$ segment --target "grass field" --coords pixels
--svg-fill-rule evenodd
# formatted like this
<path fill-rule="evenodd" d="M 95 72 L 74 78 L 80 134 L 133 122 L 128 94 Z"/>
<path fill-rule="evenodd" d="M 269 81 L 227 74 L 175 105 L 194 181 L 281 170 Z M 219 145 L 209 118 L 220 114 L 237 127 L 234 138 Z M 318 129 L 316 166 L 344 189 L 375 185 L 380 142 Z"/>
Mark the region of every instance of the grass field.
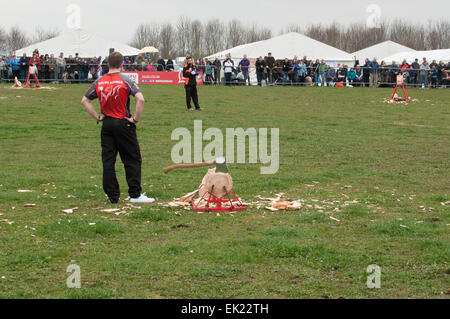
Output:
<path fill-rule="evenodd" d="M 161 204 L 196 189 L 206 169 L 176 171 L 164 176 L 162 169 L 171 164 L 170 153 L 175 142 L 170 139 L 172 130 L 178 127 L 193 129 L 194 119 L 203 119 L 203 127 L 280 128 L 280 170 L 275 176 L 260 175 L 260 164 L 231 164 L 235 192 L 246 201 L 255 201 L 257 195 L 268 197 L 283 191 L 288 198 L 304 200 L 304 207 L 300 211 L 273 212 L 253 207 L 234 215 L 199 214 L 181 209 L 167 208 L 154 204 L 131 210 L 129 215 L 117 216 L 101 212 L 105 208 L 122 208 L 126 203 L 108 204 L 101 188 L 100 129 L 81 107 L 80 100 L 88 85 L 58 86 L 56 90 L 14 90 L 0 86 L 0 160 L 0 298 L 410 298 L 448 298 L 450 293 L 449 238 L 450 208 L 450 173 L 450 90 L 408 90 L 417 101 L 404 106 L 383 103 L 393 89 L 285 88 L 249 88 L 199 87 L 201 104 L 207 111 L 187 113 L 184 108 L 184 91 L 182 87 L 162 86 L 141 86 L 147 101 L 138 132 L 143 158 L 143 188 Z M 81 267 L 82 289 L 68 289 L 66 268 L 73 262 Z M 382 273 L 380 289 L 368 289 L 366 268 L 372 264 L 380 265 Z M 117 168 L 123 199 L 128 196 L 123 167 L 119 160 Z M 72 214 L 65 214 L 62 209 L 80 207 Z M 36 203 L 36 208 L 23 207 L 27 203 Z M 19 189 L 35 191 L 31 193 L 17 193 Z"/>

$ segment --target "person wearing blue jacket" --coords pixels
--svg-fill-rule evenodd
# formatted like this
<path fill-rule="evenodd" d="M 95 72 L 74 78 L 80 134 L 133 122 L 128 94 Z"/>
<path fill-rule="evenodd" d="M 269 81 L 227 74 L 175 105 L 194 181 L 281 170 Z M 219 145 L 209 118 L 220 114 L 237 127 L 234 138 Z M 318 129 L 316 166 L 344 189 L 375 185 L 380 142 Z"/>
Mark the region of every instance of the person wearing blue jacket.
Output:
<path fill-rule="evenodd" d="M 347 77 L 349 84 L 353 86 L 355 84 L 357 76 L 356 72 L 354 68 L 351 68 L 350 71 L 347 72 Z"/>
<path fill-rule="evenodd" d="M 305 64 L 303 60 L 300 60 L 297 67 L 297 72 L 298 82 L 300 83 L 304 83 L 307 73 L 307 69 Z"/>
<path fill-rule="evenodd" d="M 438 68 L 437 70 L 436 65 L 432 65 L 430 72 L 431 86 L 431 88 L 437 88 L 438 81 Z"/>
<path fill-rule="evenodd" d="M 20 60 L 16 58 L 16 54 L 15 56 L 14 54 L 10 60 L 10 63 L 13 76 L 13 78 L 17 77 L 19 80 L 20 76 L 20 71 L 21 67 Z"/>

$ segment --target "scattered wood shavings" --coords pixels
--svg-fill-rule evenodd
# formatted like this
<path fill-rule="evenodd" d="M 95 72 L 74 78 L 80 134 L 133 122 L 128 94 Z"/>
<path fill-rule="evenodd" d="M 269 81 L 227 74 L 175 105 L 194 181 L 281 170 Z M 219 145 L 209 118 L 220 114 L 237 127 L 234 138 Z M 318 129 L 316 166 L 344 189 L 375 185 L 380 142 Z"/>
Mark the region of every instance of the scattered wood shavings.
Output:
<path fill-rule="evenodd" d="M 337 222 L 340 222 L 340 220 L 332 216 L 329 216 L 329 218 Z"/>
<path fill-rule="evenodd" d="M 103 209 L 102 212 L 109 213 L 113 213 L 118 212 L 121 210 L 119 209 Z"/>
<path fill-rule="evenodd" d="M 19 193 L 31 193 L 36 191 L 33 190 L 22 190 L 20 189 L 16 191 Z"/>
<path fill-rule="evenodd" d="M 173 201 L 161 206 L 168 207 L 187 207 L 191 206 L 191 203 L 194 198 L 199 192 L 199 190 L 195 190 L 195 191 L 189 193 L 177 199 L 174 199 Z"/>
<path fill-rule="evenodd" d="M 66 213 L 67 214 L 71 214 L 75 211 L 78 210 L 78 207 L 73 207 L 75 208 L 67 209 L 62 210 L 62 212 Z"/>
<path fill-rule="evenodd" d="M 37 205 L 33 203 L 28 203 L 23 205 L 25 206 L 23 207 L 30 207 L 28 208 L 33 207 L 34 207 Z"/>

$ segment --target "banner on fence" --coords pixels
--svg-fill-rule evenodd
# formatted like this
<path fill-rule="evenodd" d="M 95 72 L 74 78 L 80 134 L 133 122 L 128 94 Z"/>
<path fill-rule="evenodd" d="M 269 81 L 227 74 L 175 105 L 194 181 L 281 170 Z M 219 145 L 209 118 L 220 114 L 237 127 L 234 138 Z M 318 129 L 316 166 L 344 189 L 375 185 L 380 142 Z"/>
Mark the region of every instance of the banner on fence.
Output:
<path fill-rule="evenodd" d="M 176 72 L 177 71 L 172 72 L 156 71 L 125 71 L 121 72 L 137 84 L 156 84 L 179 85 L 185 85 L 185 79 L 183 76 L 182 71 Z M 197 85 L 203 85 L 203 74 L 200 73 L 197 77 Z"/>

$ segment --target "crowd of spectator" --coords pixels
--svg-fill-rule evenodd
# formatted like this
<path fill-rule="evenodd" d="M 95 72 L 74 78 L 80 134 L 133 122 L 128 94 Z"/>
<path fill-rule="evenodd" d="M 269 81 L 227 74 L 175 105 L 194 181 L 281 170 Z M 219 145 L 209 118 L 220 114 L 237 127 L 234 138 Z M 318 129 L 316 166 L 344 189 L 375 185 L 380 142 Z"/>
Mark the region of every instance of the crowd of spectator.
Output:
<path fill-rule="evenodd" d="M 301 59 L 295 57 L 291 60 L 287 58 L 277 61 L 270 52 L 265 58 L 261 56 L 255 61 L 254 65 L 256 76 L 256 81 L 259 86 L 268 85 L 277 85 L 338 86 L 359 86 L 382 87 L 394 86 L 398 75 L 402 75 L 406 84 L 427 88 L 448 87 L 450 83 L 450 63 L 438 62 L 434 60 L 430 63 L 424 58 L 420 64 L 417 58 L 413 63 L 409 64 L 404 59 L 400 65 L 395 60 L 388 64 L 383 61 L 379 64 L 375 57 L 371 62 L 367 58 L 362 66 L 357 60 L 351 68 L 345 64 L 328 65 L 325 60 L 308 60 L 306 56 Z M 229 56 L 221 65 L 217 58 L 212 67 L 223 68 L 225 85 L 244 85 L 251 85 L 249 68 L 253 67 L 245 54 L 242 59 L 236 66 L 233 60 Z M 211 81 L 205 78 L 205 83 L 218 83 L 214 77 Z M 214 69 L 209 73 L 214 73 Z"/>
<path fill-rule="evenodd" d="M 450 83 L 450 63 L 433 61 L 429 63 L 424 57 L 421 62 L 417 59 L 409 65 L 404 59 L 400 64 L 395 61 L 378 63 L 377 59 L 366 59 L 362 65 L 358 60 L 350 67 L 345 64 L 327 64 L 325 60 L 308 60 L 306 56 L 300 59 L 296 56 L 292 59 L 277 59 L 269 52 L 263 59 L 262 55 L 252 63 L 245 54 L 237 64 L 228 56 L 223 62 L 217 58 L 213 61 L 201 58 L 196 62 L 198 70 L 203 74 L 204 85 L 223 84 L 227 86 L 238 85 L 251 85 L 251 71 L 253 67 L 256 82 L 259 86 L 268 85 L 345 86 L 362 86 L 379 87 L 395 85 L 397 77 L 400 73 L 408 85 L 426 88 L 448 87 Z M 17 77 L 20 81 L 25 81 L 30 66 L 34 68 L 40 81 L 44 83 L 81 83 L 92 82 L 108 72 L 108 59 L 103 57 L 83 58 L 77 54 L 66 57 L 62 52 L 56 57 L 52 54 L 41 54 L 37 48 L 29 58 L 25 53 L 20 58 L 14 55 L 9 58 L 0 56 L 0 82 L 10 81 Z M 124 64 L 124 71 L 177 71 L 176 65 L 172 59 L 164 59 L 161 55 L 153 62 L 148 54 L 141 54 L 134 57 L 125 57 Z"/>

